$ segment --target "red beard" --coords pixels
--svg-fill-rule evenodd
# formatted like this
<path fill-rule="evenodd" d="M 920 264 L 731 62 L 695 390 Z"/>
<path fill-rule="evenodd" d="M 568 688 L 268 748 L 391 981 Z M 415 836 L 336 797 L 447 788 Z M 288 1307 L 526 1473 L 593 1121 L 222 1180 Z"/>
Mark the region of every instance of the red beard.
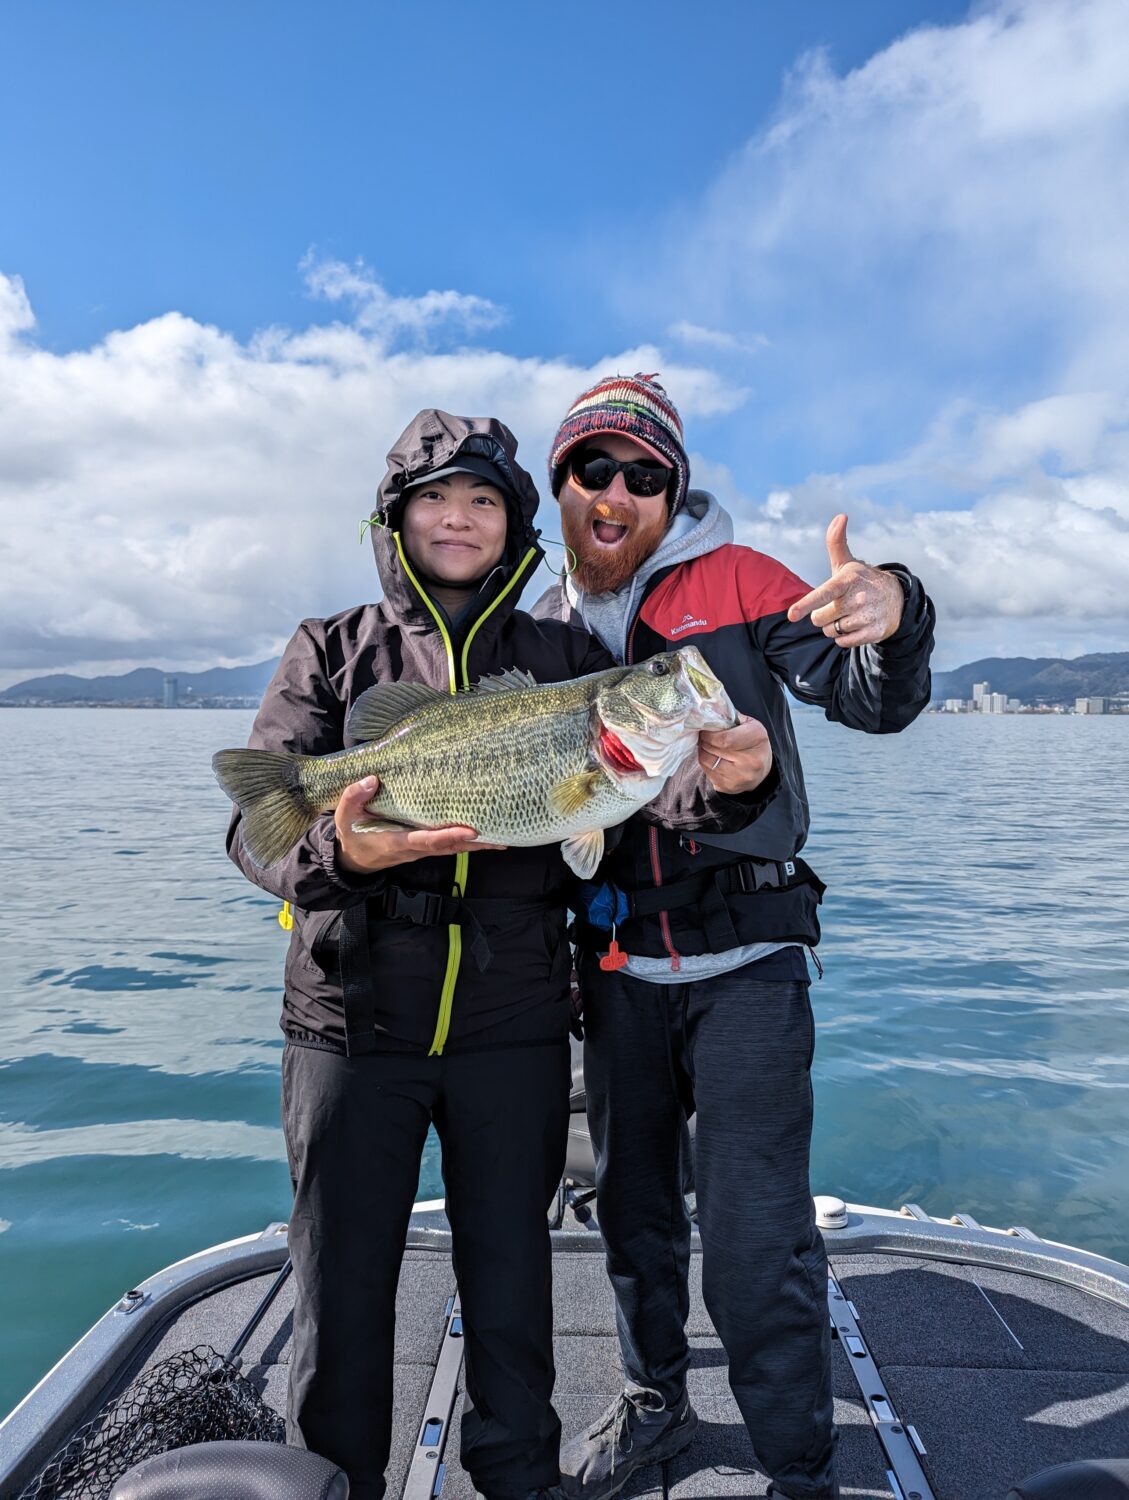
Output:
<path fill-rule="evenodd" d="M 600 502 L 581 512 L 566 505 L 561 508 L 562 537 L 575 556 L 573 576 L 577 585 L 587 593 L 602 594 L 619 589 L 655 551 L 667 528 L 668 518 L 664 510 L 653 522 L 641 523 L 636 513 Z M 593 534 L 593 525 L 596 519 L 626 528 L 626 534 L 613 550 L 599 546 Z"/>

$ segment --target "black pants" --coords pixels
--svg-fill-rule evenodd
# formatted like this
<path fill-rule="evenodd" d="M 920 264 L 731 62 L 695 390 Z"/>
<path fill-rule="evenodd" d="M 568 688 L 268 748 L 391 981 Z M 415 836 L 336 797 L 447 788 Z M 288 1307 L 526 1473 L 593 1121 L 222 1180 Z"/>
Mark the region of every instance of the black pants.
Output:
<path fill-rule="evenodd" d="M 681 1187 L 686 1118 L 696 1112 L 694 1166 L 706 1307 L 728 1355 L 730 1384 L 761 1463 L 786 1495 L 830 1500 L 835 1490 L 826 1255 L 814 1218 L 809 1182 L 812 1099 L 809 1073 L 815 1034 L 806 981 L 755 978 L 756 965 L 688 985 L 657 985 L 600 970 L 590 956 L 581 962 L 588 1114 L 597 1163 L 598 1210 L 616 1302 L 621 1351 L 628 1382 L 656 1390 L 670 1403 L 683 1391 L 690 1355 L 686 1335 L 690 1227 Z"/>
<path fill-rule="evenodd" d="M 283 1055 L 283 1120 L 295 1194 L 289 1237 L 297 1290 L 288 1407 L 288 1441 L 331 1458 L 349 1474 L 351 1500 L 382 1500 L 390 1445 L 396 1288 L 426 1133 L 433 1120 L 442 1145 L 444 1179 L 464 1321 L 466 1404 L 462 1429 L 461 1461 L 488 1500 L 512 1500 L 558 1480 L 560 1424 L 550 1402 L 553 1388 L 551 1254 L 546 1215 L 563 1167 L 568 1117 L 569 1058 L 565 1042 L 520 1046 L 441 1056 L 375 1054 L 352 1058 L 288 1043 Z"/>

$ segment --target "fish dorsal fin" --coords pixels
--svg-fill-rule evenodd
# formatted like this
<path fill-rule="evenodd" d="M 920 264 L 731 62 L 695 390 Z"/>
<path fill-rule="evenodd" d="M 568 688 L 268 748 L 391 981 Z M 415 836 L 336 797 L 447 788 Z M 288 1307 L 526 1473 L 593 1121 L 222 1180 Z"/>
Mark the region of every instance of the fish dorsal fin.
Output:
<path fill-rule="evenodd" d="M 499 673 L 486 676 L 479 679 L 475 686 L 474 691 L 499 693 L 531 688 L 539 685 L 530 673 L 516 668 L 510 668 Z"/>
<path fill-rule="evenodd" d="M 347 735 L 356 742 L 378 741 L 390 733 L 400 722 L 421 709 L 448 696 L 424 684 L 399 682 L 377 684 L 363 692 L 354 702 L 347 717 L 345 728 Z"/>
<path fill-rule="evenodd" d="M 602 770 L 596 769 L 582 772 L 555 785 L 549 791 L 549 802 L 553 809 L 560 815 L 567 818 L 580 811 L 595 794 L 603 775 Z"/>

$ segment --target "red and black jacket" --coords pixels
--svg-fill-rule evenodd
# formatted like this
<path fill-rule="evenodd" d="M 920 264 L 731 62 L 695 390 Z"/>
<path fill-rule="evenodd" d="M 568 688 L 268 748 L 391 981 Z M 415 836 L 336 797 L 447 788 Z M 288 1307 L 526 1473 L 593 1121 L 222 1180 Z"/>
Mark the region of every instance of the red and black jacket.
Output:
<path fill-rule="evenodd" d="M 668 784 L 660 798 L 627 824 L 622 837 L 604 861 L 598 878 L 611 881 L 627 895 L 632 915 L 617 930 L 620 948 L 640 956 L 680 958 L 762 942 L 819 942 L 818 904 L 824 887 L 798 856 L 810 827 L 808 801 L 784 687 L 804 703 L 821 706 L 829 719 L 868 733 L 896 733 L 912 722 L 929 701 L 934 609 L 919 581 L 899 564 L 884 565 L 900 582 L 907 598 L 898 632 L 880 645 L 841 649 L 807 619 L 792 624 L 786 611 L 810 586 L 770 557 L 743 546 L 731 544 L 656 573 L 647 583 L 627 634 L 626 658 L 630 663 L 689 643 L 698 647 L 740 711 L 765 724 L 775 757 L 772 778 L 747 798 L 719 794 L 692 759 Z M 560 584 L 541 598 L 533 613 L 580 623 Z M 582 946 L 607 946 L 607 935 L 579 919 L 577 930 Z"/>

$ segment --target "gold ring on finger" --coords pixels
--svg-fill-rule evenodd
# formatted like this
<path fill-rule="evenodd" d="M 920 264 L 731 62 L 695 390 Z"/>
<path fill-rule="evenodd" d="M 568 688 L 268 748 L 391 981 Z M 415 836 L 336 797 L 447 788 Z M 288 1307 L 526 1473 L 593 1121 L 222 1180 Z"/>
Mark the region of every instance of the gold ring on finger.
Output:
<path fill-rule="evenodd" d="M 841 636 L 843 632 L 842 618 L 837 618 L 834 622 L 834 628 L 836 636 Z"/>

